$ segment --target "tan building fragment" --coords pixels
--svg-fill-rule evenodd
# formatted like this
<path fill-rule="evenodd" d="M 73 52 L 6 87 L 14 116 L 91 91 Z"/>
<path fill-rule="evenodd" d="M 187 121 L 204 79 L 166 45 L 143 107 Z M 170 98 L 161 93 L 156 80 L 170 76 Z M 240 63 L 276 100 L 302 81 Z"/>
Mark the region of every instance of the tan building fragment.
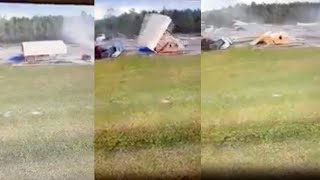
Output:
<path fill-rule="evenodd" d="M 269 31 L 260 36 L 251 42 L 250 45 L 286 45 L 290 43 L 290 39 L 288 35 L 289 34 L 283 33 L 285 32 L 274 33 L 270 31 Z"/>

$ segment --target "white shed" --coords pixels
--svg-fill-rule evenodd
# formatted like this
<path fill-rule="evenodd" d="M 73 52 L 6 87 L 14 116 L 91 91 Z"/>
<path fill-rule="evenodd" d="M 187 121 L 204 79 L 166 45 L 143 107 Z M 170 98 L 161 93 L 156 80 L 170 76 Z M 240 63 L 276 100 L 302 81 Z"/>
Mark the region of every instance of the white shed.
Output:
<path fill-rule="evenodd" d="M 65 43 L 63 41 L 59 40 L 54 40 L 52 41 L 36 41 L 22 42 L 22 50 L 23 54 L 26 59 L 29 57 L 45 56 L 49 56 L 62 55 L 67 54 L 67 47 Z"/>
<path fill-rule="evenodd" d="M 155 50 L 156 47 L 158 43 L 168 28 L 172 21 L 170 17 L 164 15 L 158 14 L 152 13 L 154 14 L 147 14 L 144 19 L 140 32 L 138 39 L 138 45 L 141 47 L 146 47 L 150 49 L 151 50 Z"/>

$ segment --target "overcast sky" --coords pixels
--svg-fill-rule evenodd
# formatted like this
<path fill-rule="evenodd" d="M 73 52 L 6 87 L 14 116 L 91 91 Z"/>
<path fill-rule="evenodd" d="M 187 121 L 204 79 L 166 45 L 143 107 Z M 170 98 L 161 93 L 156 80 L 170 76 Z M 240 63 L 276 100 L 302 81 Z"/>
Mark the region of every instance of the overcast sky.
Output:
<path fill-rule="evenodd" d="M 107 9 L 113 8 L 114 10 L 114 15 L 118 15 L 128 11 L 133 8 L 138 12 L 144 10 L 161 10 L 165 7 L 167 9 L 200 9 L 201 5 L 199 0 L 95 0 L 95 19 L 99 19 L 103 18 L 107 11 Z"/>
<path fill-rule="evenodd" d="M 262 3 L 282 3 L 301 2 L 320 2 L 320 0 L 202 0 L 201 3 L 201 9 L 202 11 L 206 11 L 214 9 L 218 9 L 239 3 L 251 4 L 252 2 L 256 2 L 257 4 Z"/>
<path fill-rule="evenodd" d="M 62 5 L 46 5 L 26 4 L 4 3 L 0 3 L 0 16 L 10 18 L 14 16 L 15 17 L 31 17 L 37 15 L 41 16 L 50 15 L 58 15 L 69 16 L 80 15 L 83 10 L 89 14 L 94 15 L 94 9 L 92 6 L 88 6 Z"/>

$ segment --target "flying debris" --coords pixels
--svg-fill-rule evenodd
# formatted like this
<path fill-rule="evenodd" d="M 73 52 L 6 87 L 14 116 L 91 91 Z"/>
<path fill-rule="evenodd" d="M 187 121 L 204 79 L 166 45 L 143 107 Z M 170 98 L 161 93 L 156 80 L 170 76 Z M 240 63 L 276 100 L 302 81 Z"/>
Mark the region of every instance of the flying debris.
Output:
<path fill-rule="evenodd" d="M 96 43 L 99 43 L 104 41 L 105 39 L 106 41 L 106 37 L 105 34 L 99 34 L 96 39 Z"/>
<path fill-rule="evenodd" d="M 211 25 L 209 26 L 204 28 L 203 32 L 206 33 L 214 32 L 215 29 L 213 25 Z"/>
<path fill-rule="evenodd" d="M 201 40 L 201 49 L 205 51 L 212 50 L 221 50 L 229 48 L 233 43 L 233 41 L 232 39 L 223 37 L 224 38 L 221 38 L 217 40 L 212 40 L 208 38 L 205 38 Z"/>
<path fill-rule="evenodd" d="M 249 23 L 238 20 L 233 20 L 233 26 L 244 26 L 249 25 Z"/>
<path fill-rule="evenodd" d="M 299 23 L 298 21 L 297 26 L 319 26 L 320 24 L 320 23 Z"/>
<path fill-rule="evenodd" d="M 238 20 L 233 20 L 233 25 L 231 26 L 235 29 L 234 30 L 238 31 L 243 30 L 247 30 L 245 29 L 253 25 L 256 25 L 256 23 L 249 23 Z"/>
<path fill-rule="evenodd" d="M 100 42 L 102 43 L 96 43 L 95 48 L 95 59 L 111 58 L 115 58 L 121 55 L 121 54 L 124 50 L 122 43 L 118 42 L 113 42 L 112 45 L 107 45 L 107 44 Z"/>

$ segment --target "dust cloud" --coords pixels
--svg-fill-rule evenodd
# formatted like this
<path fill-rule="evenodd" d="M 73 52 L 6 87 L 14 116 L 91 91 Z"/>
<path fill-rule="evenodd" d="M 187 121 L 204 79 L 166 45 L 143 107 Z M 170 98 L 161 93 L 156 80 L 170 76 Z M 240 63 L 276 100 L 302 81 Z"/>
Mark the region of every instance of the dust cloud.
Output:
<path fill-rule="evenodd" d="M 84 13 L 82 13 L 81 16 L 65 17 L 64 17 L 63 21 L 62 34 L 66 42 L 71 43 L 78 44 L 82 47 L 88 49 L 93 49 L 94 47 L 94 18 L 91 16 Z"/>

